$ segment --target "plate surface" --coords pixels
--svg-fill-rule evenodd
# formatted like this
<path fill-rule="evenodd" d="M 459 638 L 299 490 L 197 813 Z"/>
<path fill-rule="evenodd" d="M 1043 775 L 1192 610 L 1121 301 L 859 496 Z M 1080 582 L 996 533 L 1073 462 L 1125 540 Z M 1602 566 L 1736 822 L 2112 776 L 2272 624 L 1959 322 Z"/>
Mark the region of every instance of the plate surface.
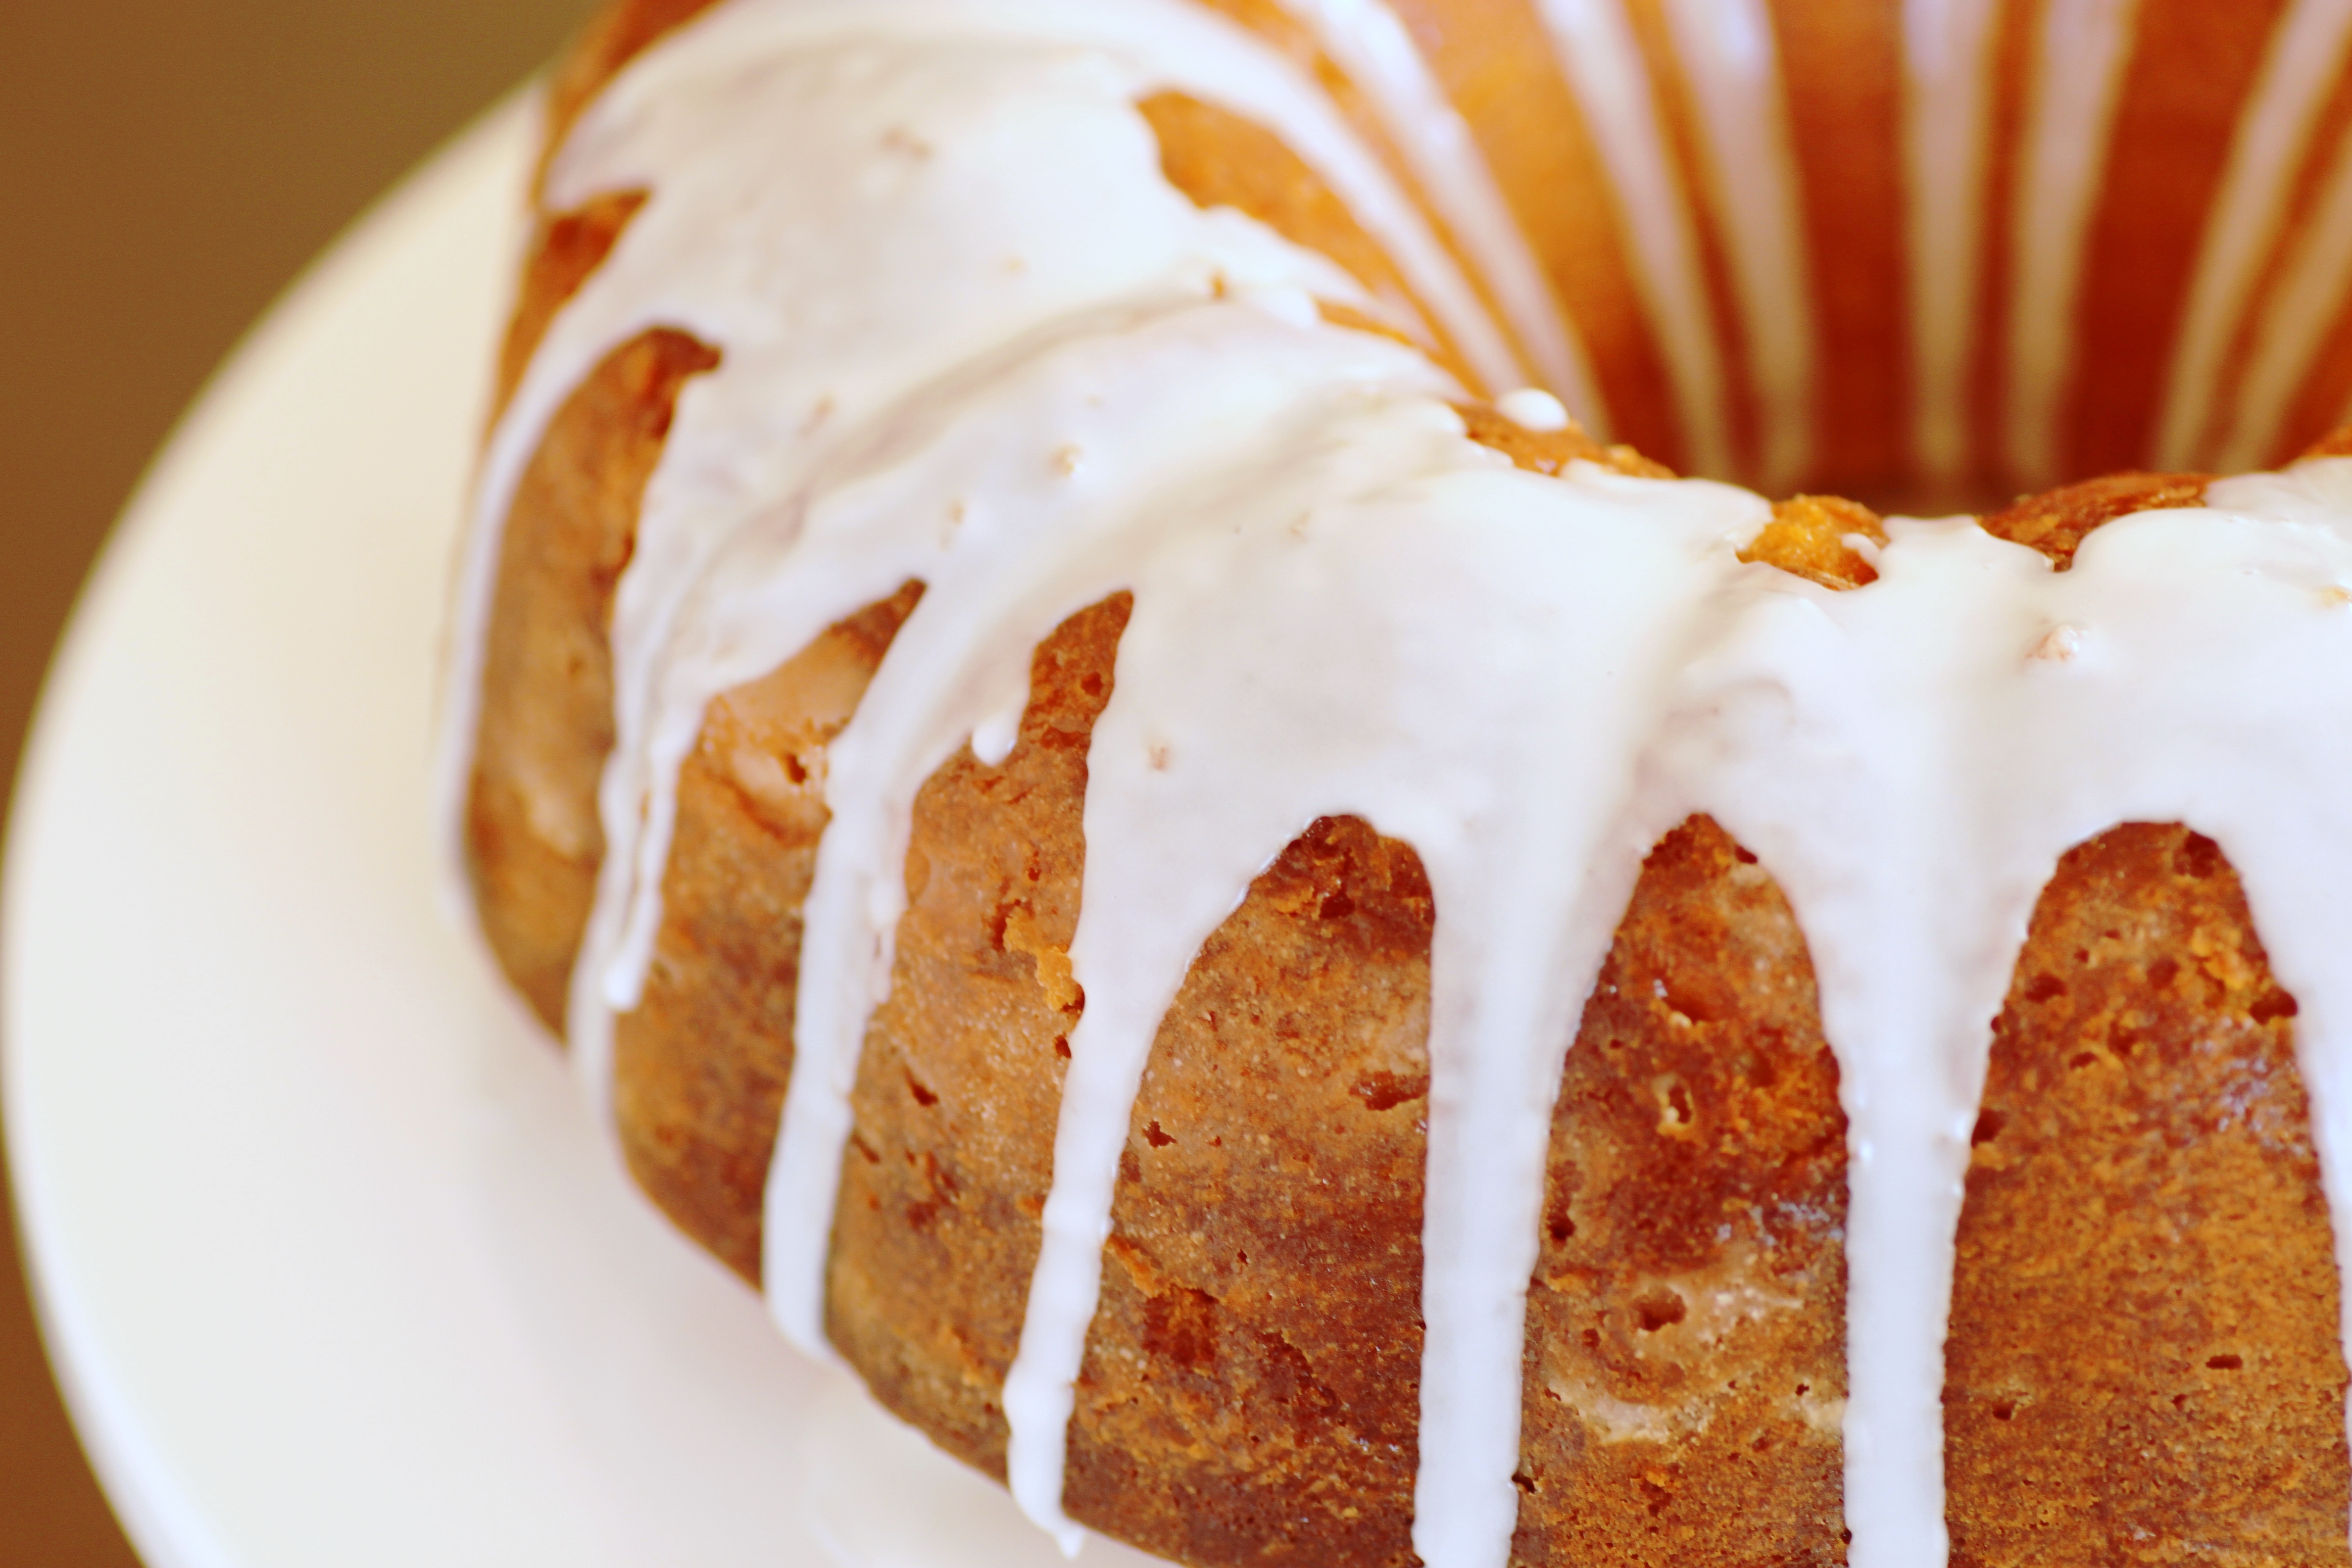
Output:
<path fill-rule="evenodd" d="M 866 1568 L 1042 1568 L 1061 1559 L 1000 1492 L 878 1411 L 846 1374 L 797 1358 L 772 1331 L 755 1297 L 670 1231 L 621 1178 L 548 1047 L 444 906 L 427 816 L 428 742 L 445 584 L 520 226 L 536 117 L 520 101 L 494 114 L 386 200 L 299 283 L 228 363 L 156 464 L 88 589 L 48 683 L 11 821 L 0 939 L 7 1134 L 39 1310 L 79 1427 L 136 1544 L 155 1568 L 320 1568 L 346 1564 L 842 1564 Z M 1153 1561 L 1099 1540 L 1085 1554 L 1098 1568 Z"/>

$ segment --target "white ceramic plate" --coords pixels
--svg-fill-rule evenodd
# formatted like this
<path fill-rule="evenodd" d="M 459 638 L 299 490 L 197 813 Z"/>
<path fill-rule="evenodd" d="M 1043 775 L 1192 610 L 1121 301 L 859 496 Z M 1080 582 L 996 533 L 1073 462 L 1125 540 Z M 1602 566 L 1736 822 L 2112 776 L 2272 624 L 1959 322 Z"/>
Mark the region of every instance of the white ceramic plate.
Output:
<path fill-rule="evenodd" d="M 10 825 L 0 949 L 8 1141 L 39 1308 L 80 1431 L 136 1544 L 155 1568 L 613 1564 L 1022 1568 L 1060 1562 L 1000 1492 L 878 1412 L 848 1377 L 793 1356 L 750 1292 L 667 1229 L 617 1174 L 554 1058 L 442 905 L 424 801 L 443 588 L 513 262 L 535 120 L 520 102 L 497 113 L 412 179 L 324 258 L 255 331 L 185 421 L 131 508 L 76 616 L 44 699 Z M 1101 1541 L 1086 1553 L 1096 1568 L 1150 1561 Z"/>

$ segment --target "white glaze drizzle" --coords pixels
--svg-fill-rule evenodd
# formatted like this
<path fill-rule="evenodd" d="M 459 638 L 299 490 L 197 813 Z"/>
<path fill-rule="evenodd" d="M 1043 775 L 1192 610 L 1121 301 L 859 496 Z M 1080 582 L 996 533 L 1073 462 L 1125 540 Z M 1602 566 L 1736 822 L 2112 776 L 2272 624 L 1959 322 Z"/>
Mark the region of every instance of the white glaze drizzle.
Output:
<path fill-rule="evenodd" d="M 1720 476 L 1731 471 L 1717 324 L 1700 268 L 1688 197 L 1668 153 L 1647 69 L 1620 0 L 1538 0 L 1560 68 L 1578 99 L 1609 180 L 1626 237 L 1633 280 L 1671 378 L 1676 414 L 1689 447 L 1688 465 L 1698 473 Z"/>
<path fill-rule="evenodd" d="M 738 476 L 730 488 L 768 498 L 781 493 L 843 425 L 838 401 L 808 430 L 799 428 L 825 393 L 810 393 L 796 412 L 766 416 L 787 426 L 774 456 L 748 437 L 762 425 L 754 387 L 768 373 L 746 354 L 780 353 L 776 313 L 691 231 L 688 218 L 778 221 L 757 203 L 779 199 L 775 179 L 738 154 L 721 104 L 743 124 L 785 111 L 743 79 L 758 64 L 836 39 L 882 36 L 992 38 L 1049 49 L 1087 45 L 1113 53 L 1140 91 L 1166 86 L 1188 91 L 1273 129 L 1330 187 L 1397 266 L 1416 299 L 1366 300 L 1353 283 L 1318 281 L 1318 293 L 1363 309 L 1428 342 L 1414 303 L 1429 310 L 1456 344 L 1501 342 L 1479 299 L 1416 207 L 1317 85 L 1237 26 L 1180 0 L 730 0 L 634 62 L 592 107 L 553 167 L 547 205 L 561 211 L 602 192 L 648 184 L 657 166 L 696 170 L 691 215 L 676 216 L 690 196 L 684 180 L 668 180 L 672 216 L 643 210 L 606 262 L 557 317 L 491 437 L 453 597 L 453 636 L 440 717 L 438 816 L 455 863 L 478 701 L 482 643 L 505 512 L 522 471 L 559 405 L 615 343 L 652 324 L 695 325 L 663 305 L 702 292 L 713 305 L 754 318 L 727 321 L 730 364 L 694 384 L 740 384 L 733 422 L 710 420 L 711 467 L 724 469 L 730 444 L 761 451 L 767 473 Z M 984 343 L 991 328 L 1008 339 L 1020 330 L 1021 300 L 989 300 L 990 323 L 965 329 Z M 1053 291 L 1039 285 L 1025 308 L 1043 320 Z M 1517 385 L 1502 358 L 1478 371 Z M 719 85 L 678 92 L 672 84 L 699 77 Z M 698 89 L 705 92 L 699 117 L 681 110 Z M 656 232 L 668 235 L 665 255 L 654 256 Z M 678 145 L 638 146 L 664 135 Z M 663 469 L 688 465 L 666 455 Z"/>
<path fill-rule="evenodd" d="M 942 47 L 895 45 L 887 68 L 855 42 L 779 56 L 807 68 L 803 80 L 763 86 L 762 102 L 823 106 L 824 127 L 812 134 L 803 119 L 774 128 L 833 156 L 844 177 L 753 187 L 797 221 L 804 257 L 761 247 L 748 255 L 770 274 L 757 298 L 859 302 L 839 348 L 826 353 L 809 321 L 706 324 L 697 306 L 741 287 L 732 279 L 709 282 L 681 256 L 664 258 L 665 314 L 726 345 L 731 363 L 687 389 L 672 437 L 646 494 L 637 551 L 616 600 L 614 633 L 618 745 L 605 774 L 602 812 L 610 847 L 572 1000 L 582 1071 L 604 1081 L 603 1011 L 634 1005 L 657 930 L 676 775 L 709 697 L 751 675 L 736 663 L 682 664 L 663 651 L 698 581 L 747 530 L 803 527 L 800 497 L 872 460 L 938 387 L 941 363 L 983 382 L 1099 310 L 1114 318 L 1225 290 L 1286 292 L 1311 315 L 1310 293 L 1377 310 L 1344 274 L 1226 212 L 1202 214 L 1156 179 L 1156 142 L 1127 106 L 1150 79 L 1111 75 L 1108 58 L 1010 41 L 996 60 L 982 41 L 960 39 Z M 667 238 L 705 245 L 709 221 L 666 226 L 649 205 L 602 274 L 625 288 L 629 263 Z M 746 131 L 723 97 L 670 90 L 656 101 L 684 107 L 698 144 L 716 149 Z M 857 154 L 904 127 L 929 153 L 877 170 Z M 1002 177 L 1025 159 L 1066 169 L 1070 184 L 1043 201 L 1023 199 L 1045 186 Z M 863 247 L 843 238 L 868 213 L 880 173 L 884 221 Z M 710 48 L 718 77 L 697 79 L 707 92 L 733 73 L 731 48 Z M 571 146 L 594 148 L 593 116 Z M 760 181 L 758 160 L 737 156 L 742 173 Z M 723 396 L 732 405 L 715 418 L 701 407 Z M 962 237 L 950 247 L 925 237 L 944 230 Z M 691 166 L 726 171 L 723 155 Z"/>
<path fill-rule="evenodd" d="M 2299 1003 L 2294 1026 L 2297 1065 L 2309 1098 L 2312 1134 L 2329 1215 L 2339 1286 L 2339 1342 L 2352 1356 L 2352 968 L 2343 962 L 2352 938 L 2352 900 L 2346 897 L 2346 864 L 2338 847 L 2352 842 L 2343 788 L 2347 725 L 2325 721 L 2344 712 L 2346 667 L 2329 626 L 2311 626 L 2305 605 L 2287 633 L 2267 681 L 2252 689 L 2265 745 L 2278 733 L 2297 764 L 2291 816 L 2269 819 L 2258 791 L 2220 807 L 2231 818 L 2215 833 L 2239 871 L 2274 976 Z M 2352 577 L 2332 555 L 2352 533 L 2352 461 L 2338 458 L 2301 461 L 2276 474 L 2245 474 L 2209 485 L 2207 504 L 2294 529 L 2273 547 L 2304 574 L 2303 588 L 2334 616 L 2352 606 Z M 2306 670 L 2320 674 L 2325 692 L 2298 689 L 2297 679 Z M 2266 752 L 2248 751 L 2238 761 L 2249 770 L 2267 766 Z M 2352 1390 L 2347 1390 L 2347 1433 L 2352 1436 Z"/>
<path fill-rule="evenodd" d="M 871 535 L 901 532 L 889 570 L 930 584 L 848 727 L 829 749 L 828 800 L 834 807 L 805 911 L 795 1065 L 768 1194 L 767 1279 L 772 1309 L 798 1342 L 822 1342 L 822 1279 L 856 1062 L 870 1010 L 887 992 L 891 932 L 903 904 L 902 868 L 913 794 L 966 736 L 987 760 L 1002 759 L 1025 700 L 1030 649 L 1066 616 L 1126 584 L 1133 556 L 1201 503 L 1197 471 L 1219 482 L 1247 440 L 1298 439 L 1295 405 L 1382 384 L 1435 390 L 1445 384 L 1424 363 L 1378 340 L 1355 335 L 1334 346 L 1320 331 L 1252 320 L 1243 308 L 1201 307 L 1147 323 L 1129 338 L 1082 341 L 1034 364 L 1001 400 L 971 409 L 915 469 L 877 477 L 879 503 L 853 491 L 814 520 L 856 558 L 876 551 Z M 772 585 L 751 579 L 713 619 L 714 636 L 772 637 L 772 600 L 799 584 L 799 574 Z M 1149 414 L 1189 426 L 1190 440 L 1148 439 Z M 940 522 L 961 503 L 965 520 L 945 535 Z M 1026 1446 L 1029 1428 L 1014 1415 L 1015 1446 Z M 895 531 L 870 518 L 913 520 Z"/>
<path fill-rule="evenodd" d="M 1811 273 L 1795 160 L 1771 17 L 1762 0 L 1666 0 L 1665 8 L 1679 58 L 1690 80 L 1715 210 L 1722 226 L 1763 426 L 1756 483 L 1775 492 L 1793 486 L 1811 463 L 1816 443 L 1817 343 Z"/>
<path fill-rule="evenodd" d="M 2061 462 L 2058 423 L 2078 347 L 2076 309 L 2086 235 L 2099 193 L 2135 27 L 2137 0 L 2049 0 L 2040 33 L 2021 154 L 2011 230 L 2013 290 L 2007 328 L 2004 456 L 2018 484 L 2030 488 L 2054 483 Z"/>
<path fill-rule="evenodd" d="M 2263 461 L 2279 441 L 2289 411 L 2352 285 L 2352 130 L 2340 137 L 2314 213 L 2294 240 L 2285 263 L 2258 311 L 2252 346 L 2228 426 L 2214 460 L 2226 469 L 2244 469 Z"/>
<path fill-rule="evenodd" d="M 1495 409 L 1523 428 L 1538 433 L 1560 431 L 1568 428 L 1571 420 L 1567 409 L 1555 396 L 1538 388 L 1521 388 L 1503 395 L 1495 400 Z"/>
<path fill-rule="evenodd" d="M 2352 566 L 2337 510 L 2331 527 L 2192 510 L 2142 514 L 2101 530 L 2065 574 L 1967 523 L 1893 522 L 1877 584 L 1845 595 L 1814 595 L 1815 616 L 1783 611 L 1784 627 L 1748 625 L 1722 670 L 1701 670 L 1696 710 L 1748 749 L 1743 757 L 1681 740 L 1670 752 L 1714 776 L 1690 789 L 1777 877 L 1808 937 L 1851 1125 L 1846 1510 L 1857 1568 L 1941 1562 L 1940 1352 L 1962 1178 L 1989 1037 L 2033 900 L 2062 850 L 2119 820 L 2184 820 L 2218 837 L 2261 898 L 2263 929 L 2336 930 L 2347 891 L 2300 868 L 2294 894 L 2272 891 L 2282 863 L 2302 856 L 2342 869 L 2352 838 L 2311 809 L 2330 795 L 2326 771 L 2352 759 L 2351 620 L 2328 591 Z M 2315 1115 L 2326 1163 L 2341 1164 L 2344 1142 Z M 2317 1089 L 2318 1035 L 2301 1041 Z M 2342 986 L 2304 967 L 2292 984 Z M 2221 490 L 2217 505 L 2247 507 L 2247 495 Z"/>
<path fill-rule="evenodd" d="M 1425 1329 L 1414 1546 L 1432 1566 L 1500 1562 L 1515 1519 L 1521 1323 L 1536 1242 L 1550 1100 L 1573 1023 L 1657 824 L 1633 789 L 1647 699 L 1675 666 L 1710 610 L 1714 572 L 1769 515 L 1759 498 L 1720 487 L 1634 482 L 1580 467 L 1567 484 L 1542 481 L 1465 442 L 1451 412 L 1423 402 L 1392 405 L 1316 444 L 1343 459 L 1324 472 L 1293 455 L 1241 493 L 1279 483 L 1278 501 L 1179 540 L 1141 568 L 1112 695 L 1089 751 L 1085 896 L 1071 962 L 1087 999 L 1065 1089 L 1045 1245 L 1006 1409 L 1036 1400 L 1041 1445 L 1033 1469 L 1017 1455 L 1014 1486 L 1058 1499 L 1062 1446 L 1133 1096 L 1158 1024 L 1199 946 L 1258 871 L 1317 816 L 1351 812 L 1416 846 L 1443 910 L 1432 958 L 1431 1087 L 1423 1302 Z M 1454 612 L 1472 601 L 1486 606 L 1475 629 Z M 1617 680 L 1566 678 L 1606 668 Z"/>
<path fill-rule="evenodd" d="M 1397 15 L 1380 0 L 1277 0 L 1282 8 L 1312 29 L 1326 53 L 1370 96 L 1429 203 L 1473 258 L 1540 378 L 1589 428 L 1604 438 L 1610 427 L 1609 414 L 1581 345 L 1466 124 L 1446 97 Z M 1528 378 L 1472 362 L 1490 391 L 1518 384 Z"/>
<path fill-rule="evenodd" d="M 2256 81 L 2239 120 L 2221 181 L 2209 216 L 2167 382 L 2155 448 L 2157 468 L 2190 468 L 2202 460 L 2221 363 L 2240 326 L 2249 293 L 2276 234 L 2315 118 L 2340 74 L 2352 42 L 2352 0 L 2296 0 L 2273 30 Z M 2297 323 L 2302 332 L 2315 338 L 2326 323 L 2315 320 Z"/>
<path fill-rule="evenodd" d="M 1808 939 L 1851 1130 L 1846 1500 L 1856 1568 L 1916 1568 L 1941 1562 L 1941 1342 L 1968 1139 L 1996 1011 L 2036 894 L 2063 849 L 2120 819 L 2183 820 L 2218 838 L 2242 874 L 2277 974 L 2302 1004 L 2296 1035 L 2341 1261 L 2352 1204 L 2352 459 L 2214 485 L 2209 510 L 2141 514 L 2102 529 L 2065 574 L 1961 521 L 1890 522 L 1873 585 L 1837 595 L 1734 555 L 1769 511 L 1759 497 L 1704 482 L 1524 474 L 1464 437 L 1446 379 L 1409 348 L 1320 323 L 1310 295 L 1375 308 L 1336 269 L 1231 214 L 1200 214 L 1164 185 L 1132 99 L 1183 71 L 1120 52 L 1149 41 L 1271 86 L 1262 119 L 1329 129 L 1265 49 L 1160 0 L 937 4 L 736 0 L 646 56 L 593 110 L 556 166 L 557 202 L 643 183 L 656 192 L 604 268 L 560 318 L 490 449 L 474 573 L 549 411 L 604 353 L 654 321 L 694 330 L 728 356 L 682 396 L 614 618 L 620 744 L 605 780 L 606 868 L 573 1006 L 584 1072 L 609 1005 L 627 1005 L 658 905 L 667 792 L 710 696 L 772 668 L 831 622 L 918 576 L 929 585 L 828 759 L 829 826 L 806 912 L 797 1057 L 768 1205 L 769 1289 L 780 1322 L 821 1352 L 822 1271 L 858 1045 L 887 970 L 913 792 L 965 738 L 986 758 L 1013 745 L 1033 646 L 1064 616 L 1120 587 L 1136 602 L 1089 755 L 1083 907 L 1070 960 L 1088 1002 L 1071 1043 L 1044 1244 L 1006 1401 L 1015 1494 L 1064 1539 L 1059 1468 L 1132 1100 L 1159 1021 L 1199 946 L 1269 860 L 1317 816 L 1354 813 L 1418 849 L 1436 896 L 1417 1550 L 1431 1568 L 1500 1568 L 1515 1521 L 1522 1336 L 1553 1093 L 1580 1006 L 1649 846 L 1690 811 L 1710 810 L 1779 879 Z M 461 780 L 472 700 L 453 733 Z"/>
<path fill-rule="evenodd" d="M 1903 10 L 1907 254 L 1911 273 L 1911 331 L 1913 359 L 1912 446 L 1924 478 L 1934 487 L 1957 481 L 1969 461 L 1967 389 L 1970 358 L 1977 338 L 1990 83 L 1988 54 L 1998 9 L 1994 0 L 1906 0 Z"/>

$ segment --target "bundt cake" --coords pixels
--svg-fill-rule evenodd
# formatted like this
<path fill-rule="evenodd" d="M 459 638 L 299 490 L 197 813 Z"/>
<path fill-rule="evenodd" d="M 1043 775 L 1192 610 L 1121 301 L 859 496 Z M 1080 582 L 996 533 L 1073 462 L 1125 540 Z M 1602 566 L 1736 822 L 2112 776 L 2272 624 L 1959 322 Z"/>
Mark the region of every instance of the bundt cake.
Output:
<path fill-rule="evenodd" d="M 687 1234 L 764 1292 L 780 1324 L 1074 1543 L 1081 1523 L 1188 1564 L 2352 1563 L 2339 1233 L 2352 1195 L 2352 441 L 2322 439 L 2352 393 L 2352 4 L 2318 0 L 621 0 L 554 75 L 536 215 L 457 595 L 444 788 L 453 842 L 498 962 L 569 1052 L 637 1184 Z"/>

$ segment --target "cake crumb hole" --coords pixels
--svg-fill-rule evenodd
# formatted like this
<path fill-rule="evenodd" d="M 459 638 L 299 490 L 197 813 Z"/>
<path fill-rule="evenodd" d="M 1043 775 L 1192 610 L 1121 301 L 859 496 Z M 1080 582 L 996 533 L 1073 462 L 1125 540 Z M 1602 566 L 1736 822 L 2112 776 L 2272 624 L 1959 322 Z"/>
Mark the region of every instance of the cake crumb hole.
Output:
<path fill-rule="evenodd" d="M 1428 1090 L 1427 1075 L 1410 1075 L 1375 1069 L 1360 1077 L 1350 1085 L 1350 1093 L 1362 1101 L 1368 1110 L 1376 1112 L 1387 1111 L 1410 1101 L 1424 1098 Z"/>
<path fill-rule="evenodd" d="M 2209 879 L 2219 872 L 2223 863 L 2223 857 L 2217 842 L 2204 834 L 2189 833 L 2175 854 L 2175 867 L 2179 873 L 2197 879 Z"/>
<path fill-rule="evenodd" d="M 1654 1333 L 1671 1325 L 1684 1321 L 1687 1315 L 1687 1306 L 1678 1294 L 1670 1289 L 1661 1289 L 1636 1300 L 1635 1310 L 1640 1330 L 1645 1333 Z"/>
<path fill-rule="evenodd" d="M 2255 1023 L 2267 1023 L 2276 1019 L 2295 1017 L 2300 1010 L 2293 995 L 2283 990 L 2273 990 L 2255 1001 L 2248 1010 L 2249 1018 Z"/>

